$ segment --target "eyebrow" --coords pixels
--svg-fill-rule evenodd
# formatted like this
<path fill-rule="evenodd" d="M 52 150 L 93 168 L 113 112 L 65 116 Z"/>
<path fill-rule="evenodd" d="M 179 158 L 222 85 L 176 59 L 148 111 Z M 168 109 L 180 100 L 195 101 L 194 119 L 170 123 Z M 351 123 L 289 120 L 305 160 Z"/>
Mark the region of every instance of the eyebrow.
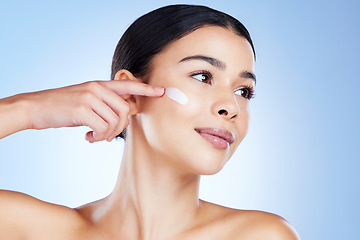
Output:
<path fill-rule="evenodd" d="M 255 83 L 256 86 L 256 77 L 254 73 L 246 71 L 243 72 L 239 75 L 243 78 L 252 79 Z"/>
<path fill-rule="evenodd" d="M 182 59 L 177 63 L 179 63 L 192 60 L 200 60 L 205 61 L 214 66 L 222 70 L 223 70 L 226 68 L 226 64 L 223 62 L 215 58 L 210 57 L 201 55 L 195 55 L 193 56 L 189 56 Z M 255 83 L 256 85 L 256 77 L 254 73 L 247 71 L 245 71 L 240 74 L 240 77 L 248 79 L 252 79 Z"/>
<path fill-rule="evenodd" d="M 214 66 L 220 69 L 225 69 L 226 67 L 225 63 L 217 59 L 211 57 L 200 55 L 196 55 L 192 56 L 186 57 L 180 60 L 179 63 L 191 60 L 201 60 L 205 61 Z"/>

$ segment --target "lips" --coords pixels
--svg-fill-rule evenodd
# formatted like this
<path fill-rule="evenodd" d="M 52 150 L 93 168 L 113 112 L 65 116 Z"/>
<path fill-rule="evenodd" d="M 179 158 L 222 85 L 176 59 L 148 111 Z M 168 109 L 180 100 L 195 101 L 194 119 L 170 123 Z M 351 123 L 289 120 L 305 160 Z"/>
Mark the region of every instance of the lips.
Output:
<path fill-rule="evenodd" d="M 217 148 L 222 149 L 227 149 L 229 146 L 234 140 L 232 133 L 224 129 L 220 128 L 198 128 L 194 130 L 203 138 L 203 139 L 207 141 Z"/>

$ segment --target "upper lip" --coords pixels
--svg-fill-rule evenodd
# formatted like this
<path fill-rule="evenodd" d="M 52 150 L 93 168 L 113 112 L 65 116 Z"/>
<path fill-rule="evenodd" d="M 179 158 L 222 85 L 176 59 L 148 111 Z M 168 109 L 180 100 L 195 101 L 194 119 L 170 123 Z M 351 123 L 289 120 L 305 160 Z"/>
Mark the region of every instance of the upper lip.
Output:
<path fill-rule="evenodd" d="M 234 141 L 234 137 L 232 133 L 224 129 L 220 128 L 196 128 L 195 131 L 199 133 L 204 133 L 208 134 L 221 138 L 225 140 L 230 144 Z"/>

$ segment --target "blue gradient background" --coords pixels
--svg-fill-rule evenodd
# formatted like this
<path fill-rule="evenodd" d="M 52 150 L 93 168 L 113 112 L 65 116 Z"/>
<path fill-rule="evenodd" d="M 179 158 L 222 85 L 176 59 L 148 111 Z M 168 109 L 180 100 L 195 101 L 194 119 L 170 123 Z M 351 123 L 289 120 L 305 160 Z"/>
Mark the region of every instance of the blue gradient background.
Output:
<path fill-rule="evenodd" d="M 360 194 L 359 159 L 359 80 L 360 31 L 359 2 L 355 1 L 222 1 L 183 1 L 182 3 L 204 4 L 226 12 L 240 19 L 247 27 L 252 35 L 257 53 L 257 73 L 258 81 L 255 98 L 251 103 L 252 120 L 248 135 L 228 164 L 219 174 L 203 177 L 201 197 L 206 200 L 236 208 L 265 210 L 283 216 L 295 227 L 303 239 L 311 240 L 328 239 L 358 239 Z M 124 30 L 139 16 L 158 7 L 179 1 L 58 1 L 2 1 L 0 3 L 0 98 L 19 93 L 63 86 L 98 79 L 108 79 L 113 51 Z M 83 139 L 87 128 L 65 128 L 38 131 L 28 130 L 0 140 L 0 188 L 24 192 L 42 200 L 74 207 L 106 196 L 112 189 L 115 183 L 123 146 L 122 141 L 89 144 Z"/>

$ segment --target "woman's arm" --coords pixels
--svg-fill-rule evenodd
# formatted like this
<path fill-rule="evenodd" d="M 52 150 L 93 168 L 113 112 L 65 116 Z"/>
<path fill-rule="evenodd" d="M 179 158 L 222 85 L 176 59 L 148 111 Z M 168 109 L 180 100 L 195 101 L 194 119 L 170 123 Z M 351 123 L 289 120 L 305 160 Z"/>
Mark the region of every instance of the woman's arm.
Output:
<path fill-rule="evenodd" d="M 36 92 L 19 94 L 0 100 L 0 139 L 19 131 L 27 129 L 40 129 L 79 126 L 88 126 L 93 130 L 86 134 L 87 140 L 91 142 L 105 140 L 111 140 L 121 132 L 128 124 L 128 114 L 137 114 L 133 103 L 134 95 L 139 95 L 153 97 L 159 97 L 163 95 L 164 89 L 137 82 L 132 80 L 113 80 L 111 81 L 96 81 L 60 88 Z M 47 239 L 38 236 L 54 235 L 54 239 L 78 239 L 77 234 L 84 221 L 75 210 L 41 201 L 24 194 L 10 191 L 0 190 L 0 239 Z"/>
<path fill-rule="evenodd" d="M 132 80 L 113 80 L 111 81 L 94 81 L 76 85 L 60 88 L 36 92 L 20 94 L 6 98 L 0 100 L 0 139 L 16 132 L 28 129 L 40 129 L 66 127 L 81 126 L 89 126 L 93 131 L 86 133 L 86 139 L 91 142 L 106 140 L 110 141 L 122 131 L 128 125 L 128 116 L 131 109 L 128 103 L 129 99 L 129 95 L 140 95 L 154 97 L 158 97 L 163 95 L 164 89 L 137 82 Z"/>
<path fill-rule="evenodd" d="M 16 95 L 11 97 L 0 99 L 0 139 L 19 131 L 27 129 L 27 125 L 26 102 L 20 100 L 22 99 L 21 95 Z"/>

